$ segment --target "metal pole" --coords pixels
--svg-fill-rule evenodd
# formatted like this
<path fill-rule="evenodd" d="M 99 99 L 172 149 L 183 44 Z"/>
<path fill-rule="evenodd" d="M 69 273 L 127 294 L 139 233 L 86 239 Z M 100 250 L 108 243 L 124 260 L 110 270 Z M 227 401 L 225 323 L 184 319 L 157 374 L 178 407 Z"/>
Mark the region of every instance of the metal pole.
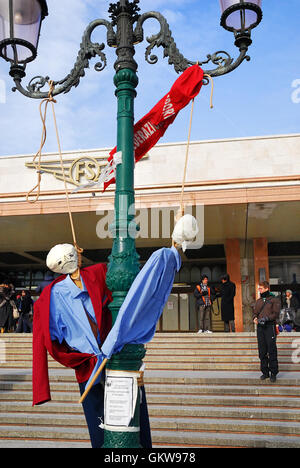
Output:
<path fill-rule="evenodd" d="M 115 64 L 116 74 L 114 78 L 118 103 L 117 126 L 117 151 L 122 153 L 122 162 L 117 166 L 116 175 L 115 210 L 115 219 L 111 228 L 114 238 L 112 251 L 109 261 L 107 276 L 107 284 L 113 294 L 113 301 L 110 307 L 114 323 L 121 306 L 131 285 L 139 271 L 139 259 L 135 246 L 134 215 L 128 212 L 133 213 L 134 201 L 134 102 L 138 80 L 136 72 L 137 65 L 134 59 L 133 32 L 133 23 L 132 14 L 126 6 L 126 1 L 122 0 L 116 17 L 118 45 L 116 51 L 118 58 Z M 107 369 L 123 371 L 136 371 L 140 369 L 145 352 L 144 345 L 126 345 L 121 352 L 113 356 L 107 365 Z M 117 432 L 105 429 L 103 448 L 140 448 L 140 433 L 131 431 Z M 140 402 L 139 391 L 134 416 L 130 424 L 131 427 L 139 428 L 139 412 Z"/>

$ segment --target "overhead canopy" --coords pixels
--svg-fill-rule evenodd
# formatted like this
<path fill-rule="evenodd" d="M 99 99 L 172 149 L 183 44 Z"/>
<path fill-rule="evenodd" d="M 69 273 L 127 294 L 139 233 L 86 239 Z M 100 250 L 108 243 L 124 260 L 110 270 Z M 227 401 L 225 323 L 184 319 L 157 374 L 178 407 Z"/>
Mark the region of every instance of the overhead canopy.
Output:
<path fill-rule="evenodd" d="M 299 202 L 275 202 L 266 203 L 235 204 L 206 206 L 204 212 L 204 244 L 214 246 L 223 245 L 226 239 L 237 238 L 242 240 L 260 237 L 266 237 L 270 243 L 281 242 L 298 242 L 300 229 Z M 72 238 L 67 214 L 49 214 L 45 215 L 34 215 L 1 217 L 0 242 L 0 269 L 19 266 L 40 268 L 45 265 L 45 255 L 55 244 L 63 242 L 72 242 Z M 112 238 L 100 239 L 96 233 L 107 232 L 113 213 L 103 212 L 100 216 L 94 212 L 74 213 L 74 220 L 79 244 L 85 249 L 84 256 L 87 264 L 93 262 L 105 261 L 109 255 L 112 244 Z M 154 221 L 151 221 L 151 209 L 145 209 L 139 214 L 140 219 L 148 220 L 142 226 L 142 238 L 137 240 L 137 247 L 145 250 L 144 255 L 150 254 L 153 248 L 170 245 L 170 237 L 166 234 L 173 228 L 166 229 L 166 222 L 170 217 L 170 208 L 163 208 L 158 216 L 154 215 Z M 195 260 L 203 258 L 201 250 L 186 252 L 186 257 Z M 154 226 L 158 219 L 159 226 Z M 222 251 L 218 248 L 216 252 Z"/>

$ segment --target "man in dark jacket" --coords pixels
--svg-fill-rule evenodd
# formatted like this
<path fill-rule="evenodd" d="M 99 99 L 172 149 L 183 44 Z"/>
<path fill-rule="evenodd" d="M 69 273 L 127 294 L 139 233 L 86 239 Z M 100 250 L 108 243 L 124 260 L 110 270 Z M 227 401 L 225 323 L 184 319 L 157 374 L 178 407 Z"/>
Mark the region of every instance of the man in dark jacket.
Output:
<path fill-rule="evenodd" d="M 30 313 L 32 313 L 33 301 L 30 292 L 26 290 L 23 290 L 21 294 L 20 309 L 19 307 L 20 316 L 18 322 L 17 328 L 16 329 L 16 333 L 31 333 L 32 331 L 32 324 L 30 320 Z"/>
<path fill-rule="evenodd" d="M 279 299 L 272 295 L 269 290 L 269 284 L 266 280 L 259 283 L 260 298 L 256 302 L 254 308 L 254 322 L 257 326 L 257 338 L 258 342 L 259 356 L 261 363 L 261 369 L 262 373 L 261 380 L 264 380 L 270 377 L 271 382 L 276 382 L 276 376 L 278 373 L 278 364 L 276 340 L 276 321 L 279 316 L 281 304 Z"/>
<path fill-rule="evenodd" d="M 8 332 L 12 329 L 13 325 L 13 309 L 15 305 L 13 300 L 13 296 L 14 292 L 10 286 L 8 281 L 6 281 L 2 284 L 0 284 L 0 332 L 3 333 Z"/>
<path fill-rule="evenodd" d="M 198 333 L 212 333 L 211 312 L 213 301 L 215 298 L 215 290 L 208 285 L 208 278 L 205 274 L 201 278 L 201 284 L 197 285 L 194 291 L 194 295 L 196 299 L 196 309 L 197 321 L 199 330 Z"/>
<path fill-rule="evenodd" d="M 222 284 L 220 290 L 216 295 L 221 297 L 221 317 L 224 322 L 225 326 L 225 332 L 235 332 L 234 311 L 234 299 L 236 292 L 236 287 L 234 283 L 230 281 L 230 277 L 227 273 L 221 277 Z"/>

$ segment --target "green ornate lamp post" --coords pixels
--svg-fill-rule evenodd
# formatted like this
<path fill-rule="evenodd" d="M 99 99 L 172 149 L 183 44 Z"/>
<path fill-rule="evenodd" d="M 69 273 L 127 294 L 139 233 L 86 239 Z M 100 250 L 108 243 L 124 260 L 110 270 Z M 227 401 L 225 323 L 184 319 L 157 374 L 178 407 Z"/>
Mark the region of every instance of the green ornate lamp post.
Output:
<path fill-rule="evenodd" d="M 116 166 L 115 220 L 111 228 L 114 240 L 107 273 L 106 282 L 113 295 L 113 301 L 110 306 L 114 323 L 121 306 L 131 285 L 139 271 L 139 263 L 135 245 L 134 232 L 129 232 L 129 226 L 134 225 L 134 216 L 129 214 L 129 207 L 134 206 L 134 148 L 133 144 L 134 110 L 135 89 L 138 85 L 137 70 L 137 65 L 134 59 L 134 42 L 133 25 L 138 9 L 137 2 L 129 4 L 124 0 L 119 3 L 110 7 L 112 20 L 117 29 L 118 42 L 116 51 L 118 58 L 115 64 L 116 73 L 114 80 L 118 102 L 117 127 L 117 151 L 121 153 L 122 163 Z M 140 403 L 138 394 L 134 416 L 130 424 L 131 428 L 137 428 L 136 431 L 128 431 L 118 432 L 105 429 L 103 448 L 139 448 L 139 415 Z M 145 352 L 143 345 L 126 345 L 118 355 L 114 355 L 108 363 L 107 368 L 112 370 L 133 371 L 139 371 Z"/>
<path fill-rule="evenodd" d="M 117 148 L 121 155 L 121 161 L 116 168 L 115 221 L 111 227 L 114 237 L 113 247 L 108 266 L 107 283 L 113 294 L 111 309 L 114 321 L 130 287 L 139 270 L 138 256 L 135 247 L 135 231 L 134 216 L 129 214 L 128 208 L 134 206 L 134 148 L 133 143 L 134 111 L 134 101 L 138 83 L 134 44 L 144 41 L 143 25 L 148 18 L 157 19 L 161 30 L 156 34 L 147 38 L 146 61 L 150 64 L 155 64 L 159 59 L 151 53 L 154 47 L 163 47 L 165 56 L 178 74 L 187 68 L 197 62 L 201 66 L 211 63 L 215 67 L 204 71 L 212 77 L 224 75 L 234 70 L 245 60 L 250 60 L 247 51 L 252 42 L 251 37 L 251 30 L 258 25 L 262 18 L 261 0 L 220 0 L 222 13 L 221 24 L 225 29 L 233 32 L 235 36 L 235 44 L 239 50 L 239 56 L 235 61 L 227 52 L 221 51 L 208 55 L 204 61 L 192 61 L 185 58 L 178 50 L 166 19 L 159 12 L 151 12 L 140 14 L 139 0 L 121 0 L 109 6 L 110 21 L 103 19 L 97 19 L 89 24 L 84 33 L 77 59 L 71 72 L 63 80 L 53 82 L 53 96 L 70 91 L 72 87 L 76 87 L 83 76 L 91 58 L 98 56 L 101 60 L 95 66 L 96 71 L 104 70 L 107 63 L 104 51 L 105 45 L 91 42 L 91 36 L 96 27 L 103 26 L 107 29 L 107 46 L 116 48 L 117 59 L 114 66 L 116 73 L 114 79 L 118 104 Z M 27 64 L 36 58 L 41 24 L 48 12 L 46 0 L 1 0 L 0 9 L 0 56 L 11 64 L 10 73 L 15 83 L 13 90 L 17 90 L 27 97 L 38 99 L 48 98 L 48 92 L 41 91 L 50 78 L 39 76 L 33 78 L 25 89 L 22 84 Z M 108 365 L 108 369 L 131 371 L 139 371 L 145 352 L 143 345 L 126 345 L 118 355 L 113 356 Z M 118 432 L 105 431 L 105 447 L 139 447 L 139 432 L 138 431 Z M 137 398 L 136 410 L 130 425 L 133 429 L 139 427 L 139 399 Z"/>

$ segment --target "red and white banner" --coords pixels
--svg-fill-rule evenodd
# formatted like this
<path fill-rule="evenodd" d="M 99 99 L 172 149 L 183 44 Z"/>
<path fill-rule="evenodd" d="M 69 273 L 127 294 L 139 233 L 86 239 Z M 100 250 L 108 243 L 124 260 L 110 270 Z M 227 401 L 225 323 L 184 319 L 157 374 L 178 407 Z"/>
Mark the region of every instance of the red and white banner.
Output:
<path fill-rule="evenodd" d="M 203 83 L 203 70 L 197 65 L 193 65 L 184 71 L 175 82 L 169 92 L 153 107 L 151 111 L 135 124 L 134 129 L 134 147 L 135 161 L 138 162 L 159 140 L 163 136 L 170 124 L 172 124 L 180 111 L 189 104 L 190 101 L 196 97 L 199 93 Z M 105 170 L 106 175 L 104 185 L 104 192 L 110 184 L 115 182 L 115 169 L 114 156 L 118 150 L 116 146 L 110 153 L 108 160 L 108 164 Z"/>

